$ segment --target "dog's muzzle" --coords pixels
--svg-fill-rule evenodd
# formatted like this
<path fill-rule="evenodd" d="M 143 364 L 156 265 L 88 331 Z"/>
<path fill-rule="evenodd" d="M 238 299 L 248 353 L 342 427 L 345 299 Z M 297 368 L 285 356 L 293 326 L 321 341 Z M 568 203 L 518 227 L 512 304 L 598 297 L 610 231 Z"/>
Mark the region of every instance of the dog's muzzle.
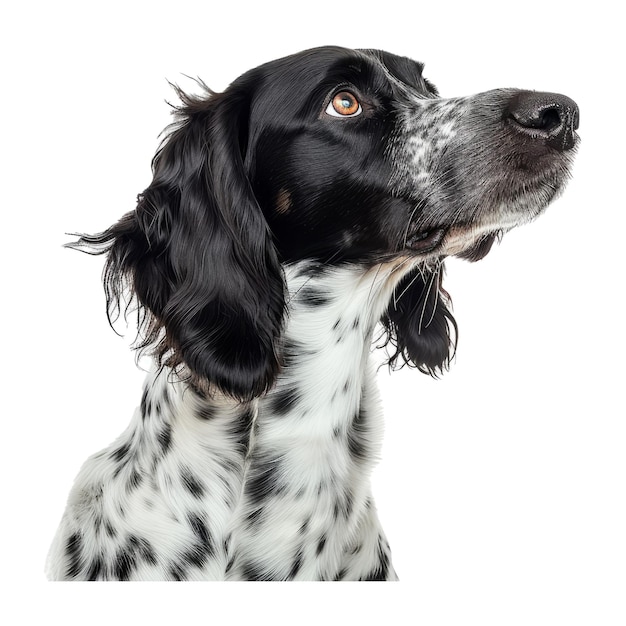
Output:
<path fill-rule="evenodd" d="M 561 94 L 510 89 L 498 89 L 463 98 L 416 100 L 406 110 L 393 153 L 399 168 L 393 182 L 399 194 L 411 198 L 411 212 L 402 247 L 422 255 L 458 256 L 472 260 L 483 258 L 489 251 L 493 243 L 512 228 L 532 221 L 559 194 L 568 178 L 572 158 L 578 143 L 579 109 L 573 100 Z"/>

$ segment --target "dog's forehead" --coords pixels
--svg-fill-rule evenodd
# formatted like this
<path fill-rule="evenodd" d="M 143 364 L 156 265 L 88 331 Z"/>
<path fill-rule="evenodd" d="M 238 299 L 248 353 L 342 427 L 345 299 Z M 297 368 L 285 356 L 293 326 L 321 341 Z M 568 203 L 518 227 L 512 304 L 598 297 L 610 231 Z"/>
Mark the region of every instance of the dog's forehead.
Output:
<path fill-rule="evenodd" d="M 398 82 L 413 86 L 421 84 L 423 64 L 408 58 L 395 55 L 382 50 L 370 49 L 361 49 L 355 50 L 332 46 L 326 46 L 308 50 L 267 63 L 258 69 L 264 77 L 274 83 L 298 81 L 301 86 L 342 80 L 381 86 L 385 84 Z"/>

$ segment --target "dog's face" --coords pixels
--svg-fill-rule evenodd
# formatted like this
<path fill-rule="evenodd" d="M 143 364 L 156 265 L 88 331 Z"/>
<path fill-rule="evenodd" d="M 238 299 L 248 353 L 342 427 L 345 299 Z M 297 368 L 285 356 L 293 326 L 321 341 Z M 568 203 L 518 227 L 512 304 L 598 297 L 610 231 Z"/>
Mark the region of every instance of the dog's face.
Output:
<path fill-rule="evenodd" d="M 251 399 L 269 390 L 282 366 L 281 345 L 286 304 L 283 264 L 312 259 L 324 264 L 358 262 L 366 270 L 383 261 L 400 261 L 406 273 L 393 296 L 393 303 L 381 320 L 396 351 L 389 363 L 400 359 L 431 374 L 447 365 L 453 345 L 451 327 L 455 327 L 441 283 L 441 260 L 451 254 L 474 260 L 484 257 L 499 234 L 538 215 L 563 186 L 577 138 L 578 111 L 574 102 L 562 95 L 502 89 L 465 98 L 441 99 L 416 62 L 381 51 L 356 51 L 326 46 L 272 62 L 244 74 L 223 93 L 195 97 L 179 92 L 183 105 L 177 110 L 178 121 L 153 160 L 154 181 L 139 197 L 137 208 L 101 234 L 83 237 L 74 245 L 108 255 L 105 278 L 109 311 L 119 311 L 121 295 L 128 287 L 139 303 L 143 337 L 139 347 L 153 346 L 160 363 L 180 368 L 202 388 L 219 389 L 240 399 Z"/>
<path fill-rule="evenodd" d="M 249 89 L 250 105 L 245 163 L 257 198 L 276 237 L 280 255 L 288 261 L 312 257 L 325 261 L 384 258 L 398 253 L 435 256 L 459 255 L 475 260 L 485 255 L 498 235 L 537 216 L 563 187 L 576 138 L 574 131 L 579 121 L 575 103 L 563 96 L 501 89 L 464 98 L 442 99 L 424 77 L 422 64 L 384 52 L 321 48 L 270 63 L 246 74 L 235 88 Z"/>

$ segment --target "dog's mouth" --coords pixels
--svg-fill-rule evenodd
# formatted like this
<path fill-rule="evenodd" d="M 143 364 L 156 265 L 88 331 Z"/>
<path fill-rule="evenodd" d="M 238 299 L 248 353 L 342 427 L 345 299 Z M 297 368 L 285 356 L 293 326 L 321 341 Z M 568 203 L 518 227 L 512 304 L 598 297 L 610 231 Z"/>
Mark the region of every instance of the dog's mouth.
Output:
<path fill-rule="evenodd" d="M 445 238 L 448 228 L 439 227 L 427 230 L 422 230 L 408 236 L 406 242 L 406 247 L 415 252 L 422 254 L 426 254 L 434 251 L 441 246 Z"/>
<path fill-rule="evenodd" d="M 499 229 L 484 231 L 469 227 L 455 226 L 453 227 L 438 227 L 426 230 L 421 230 L 407 238 L 406 245 L 411 251 L 423 255 L 427 255 L 435 253 L 442 256 L 456 256 L 472 262 L 480 260 L 488 254 L 496 240 L 500 240 L 505 230 Z"/>

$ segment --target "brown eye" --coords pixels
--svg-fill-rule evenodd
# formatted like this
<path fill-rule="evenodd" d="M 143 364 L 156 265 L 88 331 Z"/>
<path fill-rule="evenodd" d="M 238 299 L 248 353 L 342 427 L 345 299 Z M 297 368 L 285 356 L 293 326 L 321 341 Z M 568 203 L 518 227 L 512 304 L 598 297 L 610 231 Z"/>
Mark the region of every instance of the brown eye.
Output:
<path fill-rule="evenodd" d="M 356 97 L 349 91 L 341 91 L 335 95 L 329 104 L 326 110 L 327 114 L 337 117 L 348 117 L 355 116 L 361 113 L 362 109 L 360 104 Z"/>

